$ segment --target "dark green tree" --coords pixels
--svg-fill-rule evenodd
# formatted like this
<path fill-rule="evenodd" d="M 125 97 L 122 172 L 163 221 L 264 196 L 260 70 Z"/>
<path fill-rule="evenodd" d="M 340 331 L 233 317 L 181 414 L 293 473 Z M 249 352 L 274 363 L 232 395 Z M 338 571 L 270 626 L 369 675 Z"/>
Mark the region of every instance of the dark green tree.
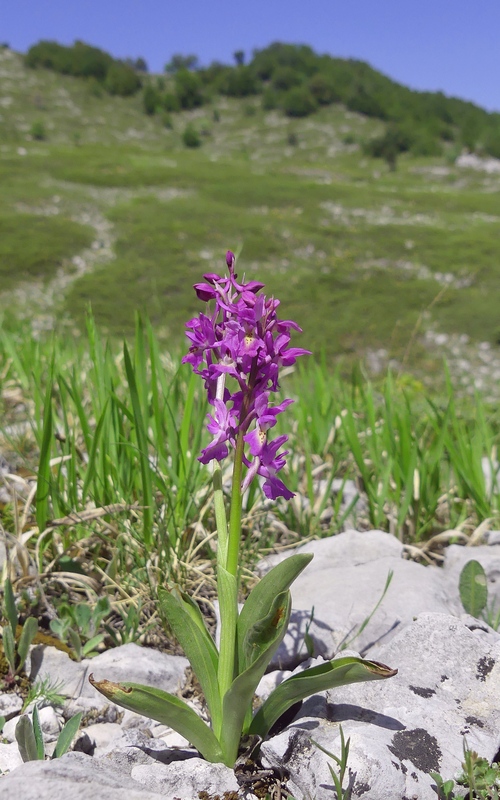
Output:
<path fill-rule="evenodd" d="M 175 73 L 175 91 L 179 101 L 181 108 L 189 110 L 202 105 L 204 100 L 202 90 L 200 78 L 197 74 L 186 69 L 181 69 Z"/>

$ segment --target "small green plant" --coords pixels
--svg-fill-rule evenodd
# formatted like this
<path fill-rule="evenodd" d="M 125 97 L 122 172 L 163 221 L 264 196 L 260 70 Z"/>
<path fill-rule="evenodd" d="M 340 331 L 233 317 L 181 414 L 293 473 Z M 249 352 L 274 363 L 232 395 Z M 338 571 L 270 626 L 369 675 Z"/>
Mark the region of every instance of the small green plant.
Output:
<path fill-rule="evenodd" d="M 45 760 L 45 748 L 43 738 L 37 707 L 35 706 L 31 720 L 28 715 L 22 715 L 17 723 L 15 731 L 15 735 L 23 762 L 39 760 Z M 54 759 L 64 755 L 70 747 L 71 743 L 79 728 L 83 712 L 79 712 L 70 719 L 60 731 L 52 758 Z"/>
<path fill-rule="evenodd" d="M 7 621 L 2 630 L 3 650 L 10 669 L 4 679 L 5 684 L 12 685 L 23 668 L 27 657 L 29 648 L 38 630 L 38 621 L 33 617 L 28 617 L 21 628 L 20 635 L 17 636 L 19 622 L 15 599 L 10 579 L 6 578 L 4 586 L 4 617 Z"/>
<path fill-rule="evenodd" d="M 339 727 L 341 742 L 341 752 L 339 757 L 327 750 L 314 740 L 310 741 L 327 755 L 334 760 L 338 768 L 338 774 L 329 763 L 328 766 L 335 788 L 336 796 L 336 800 L 349 800 L 351 793 L 351 789 L 349 785 L 345 790 L 343 787 L 344 780 L 347 769 L 347 764 L 349 755 L 350 741 L 350 737 L 346 742 L 343 731 L 341 724 Z"/>
<path fill-rule="evenodd" d="M 500 609 L 496 610 L 494 606 L 488 607 L 488 594 L 487 577 L 484 569 L 480 563 L 476 560 L 471 560 L 465 564 L 461 572 L 459 580 L 459 591 L 462 604 L 466 612 L 477 618 L 482 618 L 492 627 L 497 631 L 500 626 Z"/>
<path fill-rule="evenodd" d="M 147 631 L 154 623 L 145 626 L 141 624 L 141 603 L 137 606 L 131 604 L 127 611 L 117 605 L 115 610 L 121 618 L 122 625 L 119 627 L 109 624 L 104 624 L 103 626 L 115 646 L 119 646 L 124 644 L 138 641 L 141 635 Z"/>
<path fill-rule="evenodd" d="M 457 780 L 457 783 L 462 786 L 466 786 L 469 790 L 469 796 L 470 800 L 499 800 L 500 778 L 500 764 L 495 762 L 491 765 L 487 759 L 478 756 L 477 752 L 469 749 L 464 738 L 464 751 L 463 772 Z"/>
<path fill-rule="evenodd" d="M 30 686 L 22 707 L 21 714 L 32 704 L 43 705 L 62 706 L 66 697 L 60 692 L 64 684 L 56 682 L 54 684 L 49 677 L 47 677 Z"/>
<path fill-rule="evenodd" d="M 201 146 L 201 139 L 199 134 L 197 130 L 193 124 L 189 123 L 184 130 L 182 137 L 183 142 L 186 147 L 191 148 L 196 148 Z"/>
<path fill-rule="evenodd" d="M 62 603 L 58 608 L 59 616 L 50 622 L 50 627 L 54 634 L 60 638 L 62 642 L 67 643 L 72 647 L 75 657 L 79 662 L 83 657 L 92 657 L 97 654 L 96 648 L 106 638 L 104 633 L 96 633 L 102 621 L 109 614 L 111 609 L 108 597 L 101 597 L 93 607 L 86 603 L 82 602 L 73 606 L 68 603 Z"/>
<path fill-rule="evenodd" d="M 430 776 L 432 777 L 436 784 L 437 794 L 438 800 L 453 800 L 454 796 L 453 790 L 456 782 L 452 779 L 445 781 L 439 773 L 435 772 L 429 772 Z"/>
<path fill-rule="evenodd" d="M 42 141 L 46 139 L 46 130 L 43 122 L 39 121 L 35 121 L 31 127 L 30 133 L 32 138 L 37 141 Z"/>

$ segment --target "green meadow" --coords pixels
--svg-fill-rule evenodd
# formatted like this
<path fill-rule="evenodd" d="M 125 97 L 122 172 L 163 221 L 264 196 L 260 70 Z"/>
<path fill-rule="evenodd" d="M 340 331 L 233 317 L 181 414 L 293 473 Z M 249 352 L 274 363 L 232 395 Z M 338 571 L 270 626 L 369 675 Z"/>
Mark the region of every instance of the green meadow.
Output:
<path fill-rule="evenodd" d="M 279 111 L 264 112 L 260 97 L 239 100 L 214 97 L 211 105 L 171 115 L 172 128 L 165 128 L 160 117 L 144 115 L 140 98 L 109 97 L 91 83 L 43 70 L 26 70 L 17 54 L 1 52 L 3 102 L 0 126 L 0 263 L 5 324 L 14 325 L 19 316 L 49 314 L 56 327 L 67 323 L 74 332 L 82 331 L 89 306 L 100 328 L 115 337 L 131 334 L 136 309 L 150 318 L 162 339 L 179 342 L 185 320 L 198 309 L 191 286 L 203 272 L 223 269 L 226 248 L 239 252 L 239 272 L 265 281 L 268 291 L 280 297 L 287 314 L 302 324 L 304 346 L 348 361 L 380 348 L 412 370 L 439 373 L 441 356 L 423 343 L 424 331 L 470 336 L 472 342 L 496 342 L 500 332 L 497 311 L 500 298 L 498 251 L 500 177 L 456 168 L 453 146 L 440 158 L 399 157 L 396 171 L 362 153 L 359 144 L 382 130 L 382 123 L 333 105 L 303 120 L 290 120 Z M 201 148 L 187 149 L 181 134 L 190 120 L 201 134 Z M 45 138 L 36 140 L 29 134 L 36 122 L 42 125 Z"/>

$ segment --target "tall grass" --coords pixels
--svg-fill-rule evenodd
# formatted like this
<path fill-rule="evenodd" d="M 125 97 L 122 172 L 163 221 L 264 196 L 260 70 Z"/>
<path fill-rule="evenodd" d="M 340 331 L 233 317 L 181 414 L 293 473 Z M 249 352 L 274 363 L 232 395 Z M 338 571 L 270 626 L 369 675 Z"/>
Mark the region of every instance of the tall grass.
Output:
<path fill-rule="evenodd" d="M 173 573 L 182 580 L 186 564 L 196 558 L 211 559 L 210 472 L 197 458 L 206 436 L 205 427 L 206 402 L 201 381 L 180 363 L 180 355 L 163 353 L 151 325 L 137 317 L 134 340 L 120 348 L 104 341 L 90 317 L 85 340 L 33 342 L 27 334 L 0 334 L 0 362 L 4 403 L 2 452 L 35 475 L 25 480 L 37 490 L 26 494 L 25 525 L 31 532 L 10 531 L 35 545 L 38 570 L 69 564 L 75 552 L 87 551 L 90 561 L 111 577 L 124 583 L 154 572 L 158 581 Z M 296 400 L 278 424 L 290 436 L 287 481 L 297 496 L 289 503 L 270 505 L 254 485 L 245 499 L 246 554 L 248 566 L 265 550 L 313 536 L 329 535 L 350 526 L 385 529 L 412 545 L 446 529 L 473 528 L 487 518 L 496 518 L 499 508 L 496 450 L 499 436 L 499 415 L 477 398 L 475 403 L 457 396 L 448 377 L 444 394 L 429 399 L 418 383 L 388 375 L 375 387 L 357 370 L 349 380 L 311 360 L 283 377 L 283 392 Z M 0 514 L 7 533 L 19 516 L 4 509 Z M 9 392 L 22 397 L 22 404 L 9 408 Z M 344 501 L 344 488 L 350 491 L 349 503 Z"/>

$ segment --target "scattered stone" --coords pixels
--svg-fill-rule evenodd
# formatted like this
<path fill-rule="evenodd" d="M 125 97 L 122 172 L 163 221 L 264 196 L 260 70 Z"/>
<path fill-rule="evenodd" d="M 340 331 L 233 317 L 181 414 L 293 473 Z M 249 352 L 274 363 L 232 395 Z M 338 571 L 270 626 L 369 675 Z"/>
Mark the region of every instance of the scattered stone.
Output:
<path fill-rule="evenodd" d="M 455 161 L 455 165 L 461 168 L 471 169 L 485 172 L 489 174 L 500 173 L 500 160 L 492 157 L 487 158 L 483 158 L 471 153 L 463 153 Z"/>
<path fill-rule="evenodd" d="M 7 721 L 19 714 L 23 705 L 23 700 L 17 693 L 6 693 L 4 694 L 0 694 L 0 716 L 4 716 Z"/>

